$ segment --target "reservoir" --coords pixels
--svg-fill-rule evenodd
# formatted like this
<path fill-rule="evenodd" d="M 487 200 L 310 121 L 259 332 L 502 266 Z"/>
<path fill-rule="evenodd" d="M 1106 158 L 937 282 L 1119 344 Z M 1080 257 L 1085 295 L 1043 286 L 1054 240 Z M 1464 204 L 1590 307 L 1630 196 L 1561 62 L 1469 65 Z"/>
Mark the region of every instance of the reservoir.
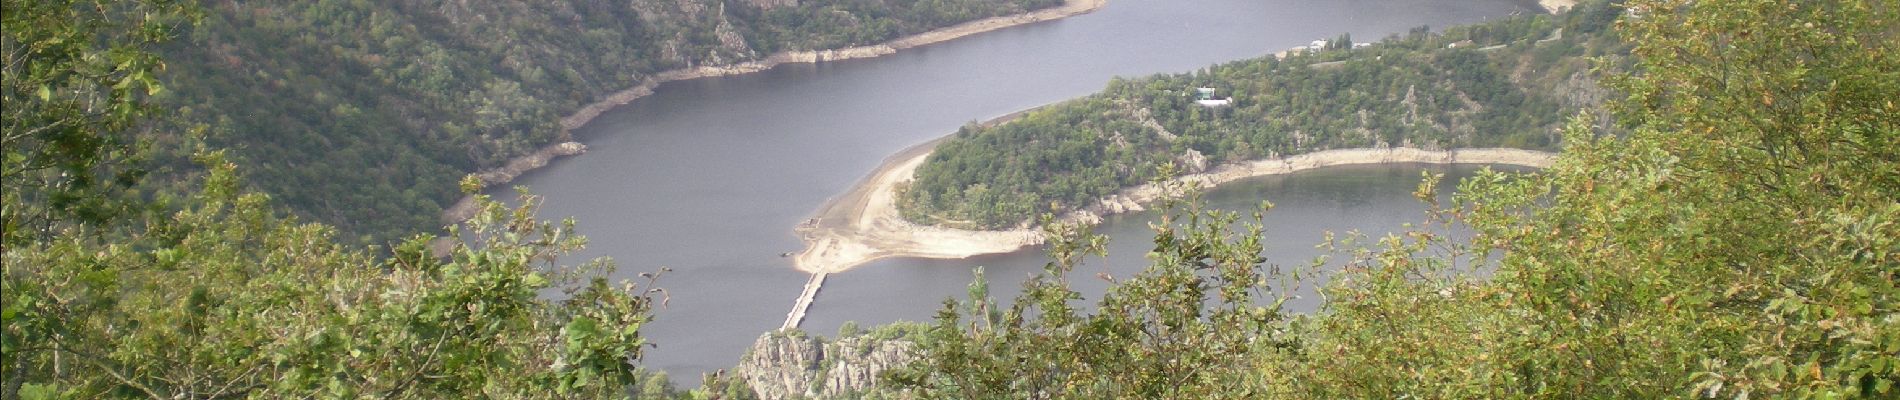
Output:
<path fill-rule="evenodd" d="M 780 255 L 804 247 L 792 229 L 831 197 L 846 190 L 895 151 L 954 132 L 960 125 L 1098 91 L 1111 77 L 1190 71 L 1216 63 L 1264 55 L 1347 32 L 1362 43 L 1423 25 L 1435 28 L 1533 12 L 1529 2 L 1512 0 L 1111 0 L 1106 7 L 1089 14 L 990 32 L 871 59 L 788 65 L 755 74 L 667 83 L 651 95 L 608 112 L 573 133 L 590 148 L 587 155 L 563 159 L 515 181 L 547 199 L 540 215 L 546 219 L 573 217 L 591 244 L 566 263 L 602 256 L 617 260 L 622 278 L 670 267 L 658 283 L 671 297 L 642 332 L 659 347 L 648 350 L 642 365 L 667 371 L 677 383 L 695 385 L 701 373 L 733 366 L 757 336 L 778 327 L 807 278 Z M 1215 206 L 1244 209 L 1264 198 L 1279 205 L 1268 217 L 1268 260 L 1292 266 L 1313 258 L 1322 231 L 1362 231 L 1375 236 L 1425 218 L 1411 194 L 1422 170 L 1468 175 L 1475 167 L 1397 166 L 1338 167 L 1235 183 L 1208 195 Z M 1022 278 L 1045 263 L 1039 248 L 1020 252 L 958 260 L 887 259 L 831 276 L 802 327 L 829 336 L 846 320 L 870 326 L 900 320 L 928 321 L 945 298 L 962 295 L 975 266 L 985 266 L 996 298 L 1012 297 Z M 1072 278 L 1095 300 L 1100 294 L 1096 272 L 1131 277 L 1144 263 L 1150 215 L 1111 216 L 1099 230 L 1110 235 L 1113 263 L 1092 257 Z M 511 191 L 496 187 L 490 194 L 507 197 Z"/>

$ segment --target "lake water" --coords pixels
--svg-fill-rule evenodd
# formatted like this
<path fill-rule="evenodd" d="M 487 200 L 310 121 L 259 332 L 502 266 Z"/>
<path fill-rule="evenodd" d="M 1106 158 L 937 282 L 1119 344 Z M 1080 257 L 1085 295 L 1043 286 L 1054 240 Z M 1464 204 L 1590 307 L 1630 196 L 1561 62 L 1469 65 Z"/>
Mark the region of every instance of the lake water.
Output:
<path fill-rule="evenodd" d="M 1095 92 L 1111 77 L 1190 71 L 1215 63 L 1260 56 L 1347 32 L 1364 42 L 1422 25 L 1441 27 L 1533 11 L 1517 0 L 1111 0 L 1108 6 L 1091 14 L 982 34 L 873 59 L 785 66 L 757 74 L 669 83 L 652 95 L 609 112 L 575 132 L 590 152 L 532 172 L 515 182 L 545 197 L 543 218 L 575 217 L 592 244 L 577 257 L 612 257 L 625 276 L 670 267 L 660 283 L 671 295 L 667 305 L 643 331 L 658 348 L 649 350 L 642 364 L 667 371 L 682 385 L 696 385 L 701 373 L 732 366 L 758 335 L 778 327 L 807 277 L 778 255 L 803 248 L 791 229 L 832 196 L 842 192 L 896 151 L 952 132 L 965 123 Z M 1411 195 L 1421 169 L 1419 165 L 1333 168 L 1234 184 L 1208 195 L 1215 205 L 1246 208 L 1265 198 L 1280 205 L 1269 217 L 1269 259 L 1292 265 L 1313 257 L 1322 230 L 1382 233 L 1423 218 Z M 1040 249 L 954 261 L 906 259 L 882 260 L 830 278 L 802 327 L 826 335 L 848 320 L 869 324 L 929 319 L 945 297 L 962 295 L 973 266 L 986 266 L 997 297 L 1009 297 L 1022 278 L 1045 263 Z M 1099 271 L 1125 277 L 1138 269 L 1150 238 L 1144 215 L 1111 218 L 1101 229 L 1112 236 L 1113 262 L 1093 259 L 1076 273 L 1089 278 Z M 1467 174 L 1472 168 L 1454 167 L 1452 174 Z"/>

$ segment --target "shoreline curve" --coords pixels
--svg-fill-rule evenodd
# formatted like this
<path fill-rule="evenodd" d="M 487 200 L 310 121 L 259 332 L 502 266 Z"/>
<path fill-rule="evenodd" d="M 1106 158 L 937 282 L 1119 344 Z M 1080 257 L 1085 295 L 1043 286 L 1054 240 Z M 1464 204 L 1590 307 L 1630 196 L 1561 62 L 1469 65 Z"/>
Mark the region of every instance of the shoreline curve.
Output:
<path fill-rule="evenodd" d="M 979 19 L 898 38 L 884 43 L 835 49 L 778 52 L 757 60 L 725 65 L 690 67 L 659 72 L 633 87 L 618 91 L 585 106 L 560 120 L 562 130 L 560 139 L 532 153 L 513 158 L 502 166 L 473 173 L 481 180 L 483 188 L 509 183 L 529 170 L 543 167 L 556 158 L 585 153 L 585 144 L 574 141 L 569 131 L 579 128 L 607 111 L 651 94 L 660 84 L 694 79 L 740 75 L 766 71 L 783 64 L 808 63 L 879 57 L 902 50 L 943 42 L 981 33 L 1027 24 L 1064 18 L 1092 12 L 1106 5 L 1107 0 L 1065 0 L 1062 5 L 1018 14 Z M 440 219 L 444 224 L 453 224 L 469 219 L 476 211 L 474 195 L 465 195 L 456 202 L 443 210 Z"/>
<path fill-rule="evenodd" d="M 873 173 L 844 194 L 827 202 L 814 217 L 795 229 L 807 246 L 793 257 L 796 269 L 813 274 L 842 272 L 878 259 L 902 257 L 952 259 L 1011 252 L 1044 242 L 1039 229 L 1031 228 L 995 231 L 973 231 L 915 224 L 903 218 L 895 206 L 897 188 L 911 180 L 915 170 L 947 136 L 914 146 L 892 156 Z M 1405 163 L 1510 165 L 1541 168 L 1549 168 L 1557 153 L 1507 148 L 1476 148 L 1438 151 L 1401 147 L 1326 150 L 1285 157 L 1222 165 L 1203 172 L 1175 178 L 1171 183 L 1195 184 L 1204 189 L 1243 179 L 1290 173 L 1332 166 Z M 1097 222 L 1105 215 L 1146 210 L 1141 206 L 1160 199 L 1166 191 L 1152 183 L 1123 189 L 1101 199 L 1095 205 L 1059 216 L 1058 222 Z M 986 123 L 1001 123 L 1022 113 L 1018 113 Z"/>
<path fill-rule="evenodd" d="M 948 135 L 896 152 L 853 187 L 822 205 L 814 216 L 793 229 L 807 246 L 792 256 L 795 269 L 815 275 L 842 272 L 876 260 L 903 257 L 943 259 L 961 259 L 981 255 L 1007 253 L 1044 242 L 1039 227 L 992 231 L 976 231 L 915 224 L 903 218 L 895 207 L 897 186 L 911 181 L 915 169 L 923 163 L 938 144 L 952 136 Z M 1508 148 L 1484 148 L 1429 150 L 1405 147 L 1325 150 L 1285 157 L 1219 165 L 1206 171 L 1176 178 L 1169 184 L 1192 184 L 1204 189 L 1247 178 L 1291 173 L 1330 166 L 1401 163 L 1510 165 L 1548 169 L 1558 153 Z M 1068 212 L 1057 218 L 1057 222 L 1098 222 L 1105 215 L 1142 211 L 1166 192 L 1159 186 L 1152 183 L 1122 189 L 1081 210 Z M 1578 0 L 1537 0 L 1537 4 L 1551 14 L 1559 14 L 1574 8 Z M 981 122 L 980 126 L 993 126 L 1012 121 L 1047 104 Z M 1281 59 L 1304 49 L 1297 47 L 1270 55 Z"/>

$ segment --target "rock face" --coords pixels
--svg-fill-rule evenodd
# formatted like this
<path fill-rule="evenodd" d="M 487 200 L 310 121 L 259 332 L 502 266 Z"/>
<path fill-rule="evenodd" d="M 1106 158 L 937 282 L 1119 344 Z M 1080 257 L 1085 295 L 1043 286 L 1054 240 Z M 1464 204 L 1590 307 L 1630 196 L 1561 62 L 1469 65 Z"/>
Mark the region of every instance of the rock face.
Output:
<path fill-rule="evenodd" d="M 873 388 L 878 375 L 884 370 L 903 365 L 913 359 L 912 342 L 902 339 L 881 339 L 872 335 L 859 335 L 829 341 L 799 332 L 770 332 L 760 337 L 732 373 L 744 381 L 763 399 L 810 398 L 832 398 Z"/>
<path fill-rule="evenodd" d="M 770 9 L 780 7 L 795 7 L 799 4 L 799 0 L 748 0 L 751 4 L 762 9 Z"/>
<path fill-rule="evenodd" d="M 1117 214 L 1142 211 L 1147 210 L 1137 200 L 1118 194 L 1111 194 L 1101 199 L 1097 211 L 1107 214 Z M 1099 216 L 1094 219 L 1099 220 Z"/>
<path fill-rule="evenodd" d="M 1177 165 L 1179 165 L 1183 168 L 1185 173 L 1190 174 L 1198 173 L 1206 171 L 1208 167 L 1208 161 L 1204 155 L 1197 150 L 1189 149 L 1186 153 L 1176 158 Z"/>
<path fill-rule="evenodd" d="M 833 343 L 828 354 L 837 362 L 824 374 L 822 384 L 819 388 L 822 394 L 836 394 L 873 388 L 877 382 L 878 375 L 887 369 L 900 367 L 913 359 L 912 342 L 903 340 L 879 341 L 873 338 L 860 336 L 846 339 Z"/>

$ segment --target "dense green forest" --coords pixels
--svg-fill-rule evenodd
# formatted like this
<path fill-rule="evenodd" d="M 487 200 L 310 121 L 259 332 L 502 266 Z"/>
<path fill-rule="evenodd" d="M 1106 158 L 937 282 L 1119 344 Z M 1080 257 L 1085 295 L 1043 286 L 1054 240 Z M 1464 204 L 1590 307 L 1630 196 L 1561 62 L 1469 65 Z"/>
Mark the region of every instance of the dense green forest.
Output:
<path fill-rule="evenodd" d="M 1379 238 L 1346 235 L 1315 238 L 1336 254 L 1302 265 L 1261 259 L 1260 215 L 1204 210 L 1192 195 L 1162 206 L 1148 271 L 1118 278 L 1101 298 L 1088 299 L 1068 286 L 1075 266 L 1104 248 L 1082 225 L 1049 225 L 1051 262 L 1012 303 L 997 302 L 979 276 L 966 299 L 947 301 L 934 326 L 841 327 L 839 335 L 910 341 L 912 361 L 863 395 L 920 398 L 1895 398 L 1900 374 L 1900 111 L 1900 8 L 1882 1 L 1632 0 L 1611 30 L 1631 56 L 1595 76 L 1612 91 L 1602 115 L 1573 116 L 1563 125 L 1562 154 L 1550 169 L 1524 174 L 1488 173 L 1465 182 L 1449 202 L 1432 195 L 1439 178 L 1424 176 L 1418 198 L 1432 210 L 1406 231 Z M 433 235 L 417 234 L 388 249 L 357 246 L 335 228 L 283 214 L 276 198 L 251 189 L 229 152 L 204 145 L 191 157 L 206 173 L 171 182 L 176 199 L 144 191 L 160 159 L 144 149 L 150 138 L 189 137 L 150 95 L 187 90 L 154 78 L 167 61 L 159 50 L 202 14 L 189 4 L 164 0 L 0 0 L 0 96 L 0 355 L 0 399 L 184 398 L 752 398 L 745 381 L 714 375 L 700 388 L 682 392 L 637 364 L 648 343 L 639 333 L 658 301 L 653 274 L 637 282 L 610 282 L 611 261 L 556 266 L 553 257 L 586 244 L 572 224 L 536 221 L 532 196 L 513 209 L 482 197 L 480 214 L 446 235 L 459 243 L 439 258 L 424 248 Z M 1299 285 L 1320 285 L 1321 310 L 1296 316 L 1279 307 Z"/>
<path fill-rule="evenodd" d="M 757 60 L 777 51 L 838 48 L 879 42 L 964 21 L 1060 5 L 1060 0 L 644 0 L 626 1 L 570 0 L 546 2 L 459 1 L 455 2 L 334 0 L 286 2 L 204 1 L 201 24 L 181 27 L 180 38 L 159 48 L 167 64 L 157 75 L 170 89 L 154 99 L 186 125 L 209 126 L 208 144 L 231 150 L 231 157 L 245 166 L 246 183 L 271 195 L 295 213 L 383 243 L 409 232 L 437 228 L 440 210 L 461 195 L 455 185 L 462 175 L 501 164 L 563 137 L 558 118 L 610 93 L 633 86 L 664 70 Z M 192 170 L 190 138 L 166 138 L 158 144 L 163 172 Z"/>
<path fill-rule="evenodd" d="M 1492 147 L 1555 149 L 1558 125 L 1564 117 L 1599 103 L 1604 93 L 1589 75 L 1589 58 L 1623 53 L 1623 45 L 1606 32 L 1618 12 L 1613 8 L 1593 2 L 1563 15 L 1520 16 L 1433 34 L 1423 27 L 1356 49 L 1350 36 L 1335 37 L 1322 49 L 1220 64 L 1198 72 L 1113 80 L 1101 93 L 1035 111 L 1017 120 L 992 127 L 967 126 L 936 148 L 904 195 L 900 207 L 906 217 L 919 223 L 991 230 L 1025 223 L 1037 215 L 1082 208 L 1121 188 L 1148 182 L 1164 163 L 1192 173 L 1198 167 L 1336 148 L 1403 146 L 1427 148 Z M 1197 103 L 1199 88 L 1214 88 L 1211 98 L 1227 98 L 1229 105 L 1208 108 Z"/>

